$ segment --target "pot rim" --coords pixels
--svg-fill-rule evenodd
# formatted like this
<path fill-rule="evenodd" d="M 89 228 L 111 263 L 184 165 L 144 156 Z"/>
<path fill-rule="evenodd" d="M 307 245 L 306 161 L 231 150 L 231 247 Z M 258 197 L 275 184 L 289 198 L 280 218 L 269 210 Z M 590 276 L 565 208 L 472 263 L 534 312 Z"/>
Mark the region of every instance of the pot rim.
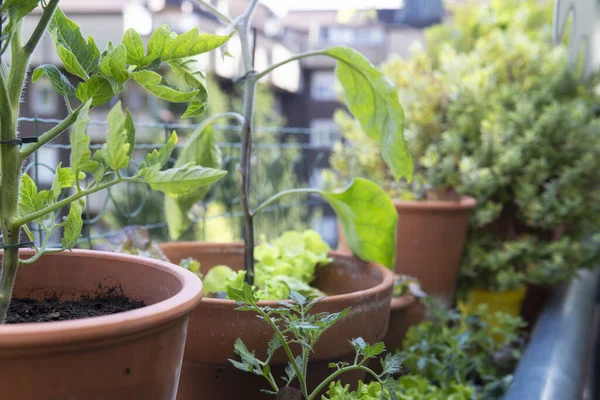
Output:
<path fill-rule="evenodd" d="M 447 200 L 401 200 L 395 199 L 393 200 L 394 206 L 398 209 L 419 210 L 423 209 L 428 210 L 440 210 L 445 211 L 468 210 L 475 208 L 477 205 L 477 201 L 474 197 L 468 196 L 461 196 L 459 201 Z"/>
<path fill-rule="evenodd" d="M 100 251 L 81 250 L 44 255 L 40 260 L 42 262 L 45 257 L 84 257 L 110 259 L 126 263 L 144 264 L 148 267 L 157 269 L 176 278 L 181 284 L 181 289 L 171 297 L 156 303 L 136 309 L 109 315 L 72 320 L 37 323 L 25 323 L 0 325 L 0 347 L 36 346 L 36 347 L 66 343 L 97 341 L 114 336 L 124 336 L 150 330 L 156 326 L 165 325 L 190 313 L 201 301 L 203 294 L 202 283 L 195 274 L 183 268 L 164 261 L 124 254 Z M 28 266 L 24 268 L 35 268 L 35 266 Z M 29 250 L 22 253 L 33 252 Z"/>
<path fill-rule="evenodd" d="M 416 298 L 412 295 L 410 294 L 406 294 L 408 295 L 398 296 L 392 296 L 391 303 L 391 312 L 395 312 L 403 310 L 411 306 L 412 305 L 416 302 Z"/>
<path fill-rule="evenodd" d="M 380 272 L 383 278 L 380 283 L 368 289 L 324 297 L 320 302 L 333 303 L 343 301 L 349 297 L 366 297 L 374 295 L 375 293 L 382 292 L 393 285 L 395 278 L 393 271 L 375 262 L 365 262 L 366 264 Z M 243 251 L 243 243 L 239 242 L 229 243 L 180 241 L 182 242 L 170 242 L 162 243 L 161 246 L 166 245 L 173 248 L 194 246 L 209 249 L 217 249 L 222 248 L 223 251 Z M 234 300 L 226 299 L 220 299 L 204 297 L 201 302 L 208 305 L 226 307 L 237 306 Z M 347 259 L 357 259 L 355 256 L 333 250 L 329 252 L 329 256 L 342 260 Z M 291 301 L 289 300 L 262 300 L 258 302 L 258 306 L 265 306 L 278 307 L 281 301 Z"/>

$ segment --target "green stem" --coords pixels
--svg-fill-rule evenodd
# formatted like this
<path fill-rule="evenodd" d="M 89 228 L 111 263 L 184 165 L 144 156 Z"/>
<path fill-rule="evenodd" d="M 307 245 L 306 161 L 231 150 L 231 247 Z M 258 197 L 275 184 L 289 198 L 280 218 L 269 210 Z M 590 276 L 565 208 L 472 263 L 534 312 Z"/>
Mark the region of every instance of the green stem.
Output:
<path fill-rule="evenodd" d="M 19 227 L 24 225 L 66 206 L 75 201 L 83 197 L 108 188 L 123 181 L 135 182 L 140 180 L 118 177 L 117 178 L 109 182 L 86 189 L 80 191 L 58 202 L 52 204 L 40 210 L 25 216 L 13 220 L 13 226 Z"/>
<path fill-rule="evenodd" d="M 256 73 L 254 77 L 257 81 L 274 70 L 288 63 L 302 59 L 314 56 L 322 55 L 330 57 L 332 56 L 328 54 L 323 50 L 314 51 L 302 53 L 272 65 L 268 67 L 264 70 L 260 72 Z"/>
<path fill-rule="evenodd" d="M 257 307 L 256 310 L 263 318 L 266 322 L 270 324 L 273 330 L 282 344 L 282 346 L 295 372 L 299 382 L 301 386 L 301 391 L 304 398 L 308 400 L 308 391 L 305 376 L 303 376 L 301 371 L 290 348 L 288 343 L 280 331 L 278 327 L 266 313 Z"/>
<path fill-rule="evenodd" d="M 58 124 L 43 134 L 38 137 L 38 142 L 28 144 L 22 147 L 20 152 L 23 160 L 32 154 L 44 145 L 54 139 L 76 122 L 75 121 L 81 108 L 81 106 L 70 114 L 62 121 Z"/>
<path fill-rule="evenodd" d="M 358 370 L 363 371 L 371 375 L 381 384 L 382 384 L 380 377 L 373 371 L 369 368 L 359 365 L 352 366 L 348 366 L 340 369 L 334 372 L 317 386 L 310 395 L 305 398 L 311 400 L 315 399 L 318 394 L 323 390 L 335 379 L 339 376 L 345 373 Z"/>
<path fill-rule="evenodd" d="M 232 20 L 227 16 L 219 11 L 217 8 L 210 4 L 202 0 L 196 0 L 197 3 L 206 8 L 213 14 L 223 21 L 223 22 L 227 24 L 231 24 Z"/>
<path fill-rule="evenodd" d="M 279 199 L 285 196 L 293 194 L 308 194 L 312 193 L 317 194 L 323 193 L 318 189 L 306 188 L 299 188 L 297 189 L 291 189 L 283 191 L 272 196 L 259 205 L 252 213 L 254 216 L 261 212 L 264 209 Z"/>
<path fill-rule="evenodd" d="M 25 52 L 29 55 L 31 55 L 37 46 L 41 38 L 46 30 L 49 23 L 52 17 L 59 2 L 59 0 L 50 0 L 47 4 L 37 25 L 34 31 L 29 39 L 23 48 Z"/>

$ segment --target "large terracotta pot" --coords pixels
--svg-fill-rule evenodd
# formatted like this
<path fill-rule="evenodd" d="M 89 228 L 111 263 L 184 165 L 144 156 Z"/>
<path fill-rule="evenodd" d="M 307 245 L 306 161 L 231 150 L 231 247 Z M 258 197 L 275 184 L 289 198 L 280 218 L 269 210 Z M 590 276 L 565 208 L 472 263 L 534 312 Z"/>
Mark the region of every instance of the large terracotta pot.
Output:
<path fill-rule="evenodd" d="M 422 289 L 427 293 L 437 298 L 447 307 L 452 306 L 460 265 L 461 258 L 463 253 L 470 214 L 477 204 L 475 198 L 464 196 L 457 201 L 393 201 L 399 216 L 397 228 L 397 247 L 395 269 L 395 273 L 409 275 L 416 278 L 420 281 Z M 351 252 L 339 228 L 340 236 L 338 251 Z"/>
<path fill-rule="evenodd" d="M 420 318 L 419 310 L 422 307 L 413 295 L 405 295 L 407 296 L 393 297 L 391 302 L 390 317 L 388 329 L 387 333 L 383 340 L 385 344 L 386 348 L 389 352 L 394 352 L 402 347 L 402 342 L 406 332 L 412 324 L 420 322 L 420 320 L 415 321 L 415 315 Z"/>
<path fill-rule="evenodd" d="M 270 389 L 264 378 L 233 368 L 227 359 L 234 358 L 233 346 L 236 339 L 241 338 L 250 350 L 256 350 L 257 356 L 265 358 L 268 341 L 274 336 L 271 328 L 251 312 L 235 311 L 236 305 L 232 300 L 204 298 L 190 320 L 189 332 L 178 396 L 178 400 L 198 400 L 263 399 L 267 396 L 260 389 Z M 387 331 L 394 274 L 390 270 L 376 264 L 363 262 L 352 256 L 332 252 L 333 264 L 320 268 L 314 285 L 329 295 L 313 308 L 313 312 L 338 312 L 348 307 L 352 308 L 349 314 L 324 334 L 316 346 L 309 367 L 309 386 L 313 387 L 332 371 L 327 366 L 332 361 L 350 361 L 354 353 L 348 342 L 351 338 L 362 337 L 368 342 L 380 341 Z M 200 261 L 202 272 L 206 272 L 215 265 L 223 264 L 239 269 L 243 264 L 243 248 L 241 244 L 169 243 L 162 246 L 165 253 L 173 263 L 177 263 L 183 258 L 192 257 Z M 271 364 L 274 377 L 285 376 L 284 371 L 287 360 L 284 352 L 278 350 Z M 349 383 L 364 378 L 364 374 L 360 373 L 347 378 Z M 262 305 L 279 306 L 277 301 L 263 301 Z M 205 330 L 206 323 L 211 327 Z"/>
<path fill-rule="evenodd" d="M 175 399 L 180 374 L 189 315 L 202 298 L 202 284 L 195 275 L 181 268 L 165 262 L 113 253 L 76 250 L 71 252 L 45 255 L 31 266 L 21 266 L 17 275 L 14 298 L 40 299 L 56 296 L 67 301 L 93 295 L 106 288 L 115 288 L 132 299 L 143 301 L 147 306 L 135 310 L 104 316 L 66 321 L 0 325 L 0 399 L 5 400 L 67 400 L 74 399 L 97 400 L 151 400 Z M 21 251 L 21 256 L 32 255 L 30 251 Z M 198 330 L 202 324 L 196 321 Z"/>

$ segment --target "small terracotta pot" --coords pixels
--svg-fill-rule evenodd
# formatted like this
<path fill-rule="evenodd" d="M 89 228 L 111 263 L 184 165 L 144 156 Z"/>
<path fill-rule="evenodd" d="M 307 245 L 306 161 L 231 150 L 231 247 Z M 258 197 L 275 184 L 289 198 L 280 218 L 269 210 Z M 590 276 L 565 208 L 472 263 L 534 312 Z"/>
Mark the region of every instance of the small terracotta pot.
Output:
<path fill-rule="evenodd" d="M 418 309 L 420 305 L 412 295 L 404 295 L 406 296 L 393 297 L 391 301 L 390 318 L 387 335 L 383 338 L 387 351 L 394 352 L 402 347 L 402 342 L 409 325 L 415 322 L 411 316 Z"/>
<path fill-rule="evenodd" d="M 477 203 L 475 199 L 464 195 L 459 201 L 393 201 L 399 216 L 397 228 L 397 246 L 395 268 L 396 274 L 404 274 L 414 277 L 420 281 L 421 287 L 425 292 L 439 299 L 447 307 L 452 306 L 462 256 L 464 248 L 470 213 Z M 339 245 L 338 250 L 349 254 L 350 250 L 340 229 L 339 228 Z"/>
<path fill-rule="evenodd" d="M 270 389 L 264 378 L 235 369 L 227 360 L 236 357 L 233 351 L 234 340 L 241 338 L 249 349 L 256 351 L 257 356 L 265 359 L 268 341 L 273 337 L 272 329 L 252 312 L 235 311 L 236 305 L 232 300 L 204 298 L 190 320 L 189 333 L 177 400 L 209 399 L 214 400 L 247 399 L 264 399 L 266 395 L 260 389 Z M 387 331 L 394 275 L 391 271 L 377 264 L 363 262 L 352 256 L 331 252 L 332 264 L 319 269 L 314 285 L 329 295 L 313 308 L 313 312 L 338 312 L 350 306 L 350 313 L 325 333 L 315 347 L 315 352 L 311 358 L 309 370 L 309 386 L 314 387 L 324 379 L 331 371 L 327 364 L 334 361 L 350 361 L 354 353 L 348 342 L 351 338 L 361 337 L 368 342 L 379 342 Z M 177 263 L 183 258 L 192 257 L 200 261 L 203 274 L 215 265 L 224 264 L 238 270 L 243 264 L 243 248 L 241 244 L 182 243 L 163 244 L 162 248 L 172 262 Z M 278 378 L 283 376 L 287 358 L 284 352 L 278 350 L 271 363 L 273 375 Z M 365 375 L 360 373 L 346 376 L 346 381 L 355 383 Z M 262 301 L 260 305 L 278 307 L 278 301 Z"/>
<path fill-rule="evenodd" d="M 70 252 L 45 255 L 31 266 L 20 266 L 13 297 L 39 300 L 56 296 L 66 301 L 97 294 L 101 289 L 114 287 L 130 298 L 144 302 L 148 305 L 138 309 L 111 315 L 68 321 L 0 325 L 0 397 L 5 400 L 109 399 L 113 400 L 152 399 L 166 400 L 175 398 L 180 373 L 189 314 L 202 299 L 202 284 L 195 275 L 181 268 L 165 262 L 115 253 L 77 250 Z M 21 256 L 33 255 L 32 251 L 21 251 Z"/>

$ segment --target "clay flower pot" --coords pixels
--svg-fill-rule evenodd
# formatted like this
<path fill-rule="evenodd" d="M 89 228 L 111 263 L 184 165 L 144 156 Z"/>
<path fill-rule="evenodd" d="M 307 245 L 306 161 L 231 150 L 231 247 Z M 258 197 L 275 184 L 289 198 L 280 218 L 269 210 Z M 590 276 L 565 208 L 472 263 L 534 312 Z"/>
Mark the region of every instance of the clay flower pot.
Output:
<path fill-rule="evenodd" d="M 262 399 L 266 397 L 260 390 L 269 388 L 264 378 L 236 369 L 228 362 L 228 358 L 236 358 L 233 351 L 234 341 L 239 338 L 260 357 L 266 357 L 267 342 L 274 336 L 271 328 L 251 312 L 235 311 L 236 305 L 232 300 L 204 298 L 191 317 L 178 396 L 179 400 L 209 399 L 214 400 L 247 399 Z M 311 359 L 309 371 L 309 386 L 313 387 L 332 371 L 327 367 L 330 361 L 350 361 L 354 353 L 347 340 L 360 336 L 368 342 L 381 341 L 387 330 L 394 276 L 391 271 L 377 264 L 363 262 L 352 256 L 332 252 L 333 264 L 320 268 L 314 285 L 329 295 L 313 308 L 314 312 L 337 312 L 352 306 L 350 313 L 325 333 L 317 345 Z M 243 248 L 241 244 L 182 243 L 162 244 L 163 250 L 172 262 L 177 263 L 183 258 L 192 257 L 201 262 L 201 271 L 205 273 L 214 266 L 221 264 L 240 269 L 243 264 Z M 278 351 L 271 364 L 274 377 L 284 376 L 284 368 L 287 363 L 285 353 Z M 360 373 L 352 376 L 346 376 L 347 382 L 356 382 L 365 376 Z M 278 301 L 263 301 L 262 305 L 278 306 Z"/>
<path fill-rule="evenodd" d="M 419 280 L 423 291 L 439 299 L 447 308 L 452 305 L 459 271 L 461 258 L 463 253 L 470 214 L 477 204 L 475 198 L 464 196 L 455 201 L 433 201 L 429 200 L 419 201 L 393 201 L 399 216 L 397 228 L 397 247 L 395 267 L 395 273 L 409 275 Z M 338 250 L 349 253 L 350 251 L 340 230 Z"/>
<path fill-rule="evenodd" d="M 31 266 L 21 266 L 16 281 L 14 297 L 40 299 L 57 296 L 64 301 L 93 295 L 105 288 L 115 288 L 130 298 L 145 302 L 145 307 L 116 314 L 69 321 L 0 325 L 0 397 L 5 400 L 109 399 L 113 400 L 150 399 L 166 400 L 175 398 L 180 373 L 189 314 L 202 299 L 202 284 L 196 276 L 188 271 L 165 262 L 115 253 L 75 250 L 76 251 L 45 255 Z M 28 252 L 22 251 L 21 256 L 27 256 Z"/>
<path fill-rule="evenodd" d="M 421 306 L 414 296 L 410 295 L 404 295 L 406 296 L 393 297 L 391 301 L 390 317 L 389 322 L 388 331 L 383 340 L 388 351 L 393 352 L 401 348 L 403 339 L 407 330 L 415 321 L 420 322 L 421 314 L 418 312 Z M 416 320 L 414 315 L 416 315 Z"/>

